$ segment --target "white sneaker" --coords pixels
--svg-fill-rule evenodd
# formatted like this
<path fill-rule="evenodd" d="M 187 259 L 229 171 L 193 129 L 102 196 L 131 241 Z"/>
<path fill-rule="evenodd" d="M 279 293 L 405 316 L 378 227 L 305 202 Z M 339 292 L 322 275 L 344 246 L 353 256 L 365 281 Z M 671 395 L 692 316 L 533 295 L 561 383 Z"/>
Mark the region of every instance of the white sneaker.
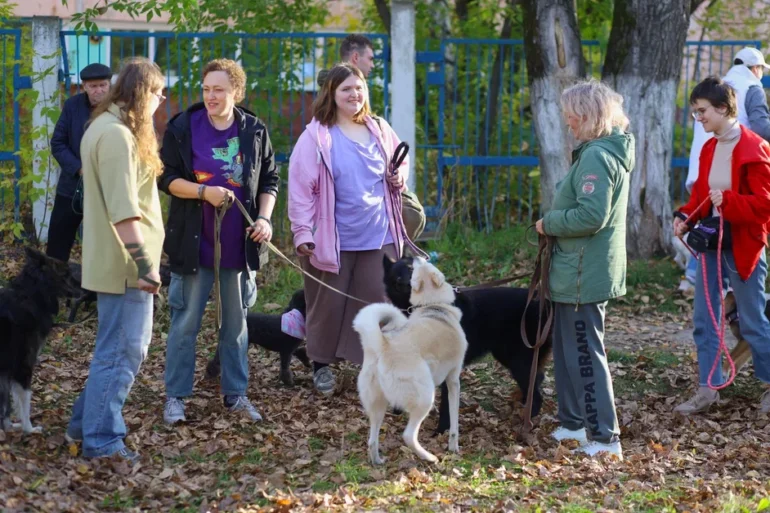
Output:
<path fill-rule="evenodd" d="M 573 453 L 583 453 L 592 457 L 600 453 L 604 452 L 616 455 L 620 461 L 623 461 L 622 449 L 619 441 L 607 444 L 595 441 L 591 441 L 574 450 Z"/>
<path fill-rule="evenodd" d="M 708 410 L 711 406 L 719 401 L 719 393 L 706 387 L 699 387 L 694 396 L 687 401 L 674 408 L 674 412 L 685 416 L 703 412 Z"/>
<path fill-rule="evenodd" d="M 582 445 L 587 444 L 587 437 L 586 432 L 584 427 L 578 430 L 571 430 L 561 426 L 551 433 L 551 437 L 558 441 L 569 440 L 576 440 Z"/>
<path fill-rule="evenodd" d="M 262 416 L 260 414 L 254 406 L 250 402 L 247 397 L 243 396 L 239 396 L 234 404 L 228 408 L 230 412 L 236 412 L 240 411 L 245 413 L 251 420 L 255 422 L 259 422 L 263 420 Z"/>
<path fill-rule="evenodd" d="M 186 421 L 185 414 L 185 407 L 183 402 L 180 398 L 168 397 L 164 407 L 164 420 L 167 424 L 172 425 L 178 422 L 182 422 Z"/>

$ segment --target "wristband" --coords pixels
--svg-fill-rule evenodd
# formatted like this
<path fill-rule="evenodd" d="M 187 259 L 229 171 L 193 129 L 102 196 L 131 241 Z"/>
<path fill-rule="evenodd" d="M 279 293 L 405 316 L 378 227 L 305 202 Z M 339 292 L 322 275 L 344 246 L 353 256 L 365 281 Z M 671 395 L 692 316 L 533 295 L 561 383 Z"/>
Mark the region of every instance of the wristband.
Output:
<path fill-rule="evenodd" d="M 256 219 L 261 219 L 266 221 L 272 228 L 272 223 L 270 219 L 264 216 L 258 215 Z"/>
<path fill-rule="evenodd" d="M 205 190 L 207 186 L 205 184 L 201 184 L 198 189 L 198 199 L 202 201 L 204 200 L 204 196 Z"/>

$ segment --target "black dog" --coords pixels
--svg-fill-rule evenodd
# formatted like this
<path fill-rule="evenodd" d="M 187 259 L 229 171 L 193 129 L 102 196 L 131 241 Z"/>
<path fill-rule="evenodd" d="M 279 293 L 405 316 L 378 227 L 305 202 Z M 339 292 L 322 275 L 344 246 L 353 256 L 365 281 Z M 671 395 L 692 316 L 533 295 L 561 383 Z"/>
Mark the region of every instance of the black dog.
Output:
<path fill-rule="evenodd" d="M 463 365 L 467 365 L 489 353 L 499 362 L 508 369 L 521 390 L 526 401 L 533 355 L 533 350 L 528 348 L 522 341 L 520 327 L 528 293 L 527 289 L 507 287 L 497 287 L 457 292 L 455 304 L 462 312 L 461 325 L 465 333 L 468 345 Z M 406 310 L 410 307 L 411 281 L 413 257 L 405 257 L 395 262 L 385 255 L 383 262 L 385 274 L 384 280 L 387 296 L 396 307 Z M 552 343 L 550 336 L 539 350 L 538 369 L 533 394 L 532 417 L 537 416 L 542 406 L 541 384 L 544 378 L 544 367 L 551 353 Z M 526 313 L 527 336 L 531 344 L 535 342 L 538 323 L 538 303 L 533 301 Z M 437 432 L 442 434 L 449 426 L 447 385 L 442 384 L 442 389 Z"/>
<path fill-rule="evenodd" d="M 247 314 L 247 324 L 249 344 L 262 347 L 270 351 L 280 352 L 280 379 L 286 386 L 294 386 L 293 374 L 290 368 L 292 356 L 296 356 L 307 368 L 312 366 L 307 356 L 305 347 L 300 347 L 304 340 L 290 336 L 282 331 L 281 322 L 282 314 L 297 308 L 304 318 L 306 314 L 306 305 L 304 291 L 300 289 L 294 293 L 288 305 L 281 314 L 273 314 L 251 313 Z M 220 375 L 220 360 L 218 352 L 208 363 L 206 373 L 207 378 L 212 379 Z"/>
<path fill-rule="evenodd" d="M 68 321 L 70 323 L 75 322 L 76 316 L 78 311 L 81 306 L 88 307 L 97 300 L 97 293 L 83 289 L 78 286 L 78 292 L 75 300 L 71 303 Z M 170 267 L 162 263 L 159 268 L 159 272 L 161 279 L 161 287 L 169 287 L 171 276 Z M 70 262 L 68 264 L 71 274 L 78 284 L 81 284 L 82 272 L 82 268 L 80 263 Z"/>
<path fill-rule="evenodd" d="M 59 297 L 71 297 L 78 291 L 78 283 L 73 279 L 66 263 L 53 259 L 34 249 L 27 247 L 26 252 L 26 263 L 20 274 L 13 279 L 7 288 L 0 289 L 0 429 L 5 431 L 13 427 L 20 427 L 25 433 L 40 432 L 42 428 L 32 426 L 30 419 L 31 381 L 37 359 L 54 324 L 54 318 L 59 312 Z M 16 404 L 21 424 L 17 426 L 10 423 L 12 394 Z"/>

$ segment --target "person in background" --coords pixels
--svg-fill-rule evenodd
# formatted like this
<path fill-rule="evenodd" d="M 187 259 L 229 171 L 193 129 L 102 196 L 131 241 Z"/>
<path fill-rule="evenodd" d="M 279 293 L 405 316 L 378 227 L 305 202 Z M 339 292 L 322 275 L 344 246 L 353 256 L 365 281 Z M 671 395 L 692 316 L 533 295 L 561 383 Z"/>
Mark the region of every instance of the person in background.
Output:
<path fill-rule="evenodd" d="M 737 119 L 740 124 L 750 129 L 766 140 L 770 142 L 770 114 L 764 89 L 761 80 L 766 69 L 770 68 L 760 51 L 751 47 L 745 47 L 736 53 L 732 66 L 722 80 L 735 90 L 737 106 Z M 693 139 L 690 152 L 688 174 L 686 180 L 686 188 L 689 194 L 698 177 L 699 161 L 701 150 L 706 141 L 711 138 L 712 134 L 705 131 L 701 123 L 694 123 L 693 132 Z M 689 290 L 694 286 L 697 260 L 689 255 L 685 278 L 680 285 L 680 290 Z"/>
<path fill-rule="evenodd" d="M 156 181 L 162 170 L 152 116 L 163 100 L 164 77 L 156 64 L 144 58 L 133 58 L 124 64 L 110 93 L 95 109 L 82 141 L 82 158 L 86 215 L 84 219 L 82 287 L 97 292 L 98 327 L 94 352 L 84 390 L 75 402 L 66 435 L 67 441 L 82 441 L 83 456 L 90 458 L 116 455 L 131 462 L 137 460 L 139 455 L 126 447 L 124 441 L 127 431 L 121 411 L 147 352 L 152 337 L 153 315 L 153 296 L 160 288 L 159 267 L 164 236 L 163 219 Z"/>
<path fill-rule="evenodd" d="M 220 274 L 222 325 L 219 335 L 218 350 L 221 363 L 221 389 L 224 405 L 230 412 L 244 415 L 252 421 L 262 421 L 262 416 L 247 398 L 248 378 L 248 338 L 246 315 L 257 299 L 256 272 L 267 263 L 267 248 L 262 242 L 270 241 L 272 236 L 271 218 L 278 191 L 279 179 L 274 153 L 266 126 L 253 113 L 235 105 L 244 99 L 246 91 L 246 75 L 240 64 L 228 59 L 215 59 L 203 67 L 203 100 L 173 118 L 168 125 L 161 152 L 164 170 L 159 187 L 171 197 L 164 249 L 169 258 L 172 273 L 168 296 L 171 309 L 171 325 L 168 332 L 165 375 L 166 393 L 164 420 L 168 425 L 186 420 L 184 399 L 193 393 L 197 337 L 214 282 L 215 221 L 217 210 L 231 195 L 240 200 L 256 224 L 249 226 L 240 210 L 233 205 L 222 218 L 220 237 L 221 245 Z"/>
<path fill-rule="evenodd" d="M 741 335 L 750 344 L 756 377 L 768 387 L 762 396 L 759 407 L 762 413 L 770 412 L 770 323 L 765 315 L 765 282 L 767 275 L 766 247 L 767 243 L 767 224 L 770 220 L 770 144 L 738 121 L 738 103 L 736 91 L 732 86 L 716 77 L 709 77 L 695 87 L 689 97 L 694 117 L 706 132 L 715 134 L 703 147 L 699 161 L 700 168 L 689 202 L 675 213 L 673 227 L 675 236 L 682 237 L 699 221 L 707 217 L 720 217 L 731 233 L 732 247 L 724 249 L 721 255 L 723 283 L 718 283 L 717 250 L 709 250 L 699 256 L 696 277 L 693 315 L 694 329 L 693 335 L 698 354 L 699 386 L 693 397 L 677 406 L 674 411 L 685 416 L 703 412 L 719 401 L 719 392 L 709 387 L 709 376 L 719 351 L 719 338 L 711 317 L 709 303 L 716 319 L 723 319 L 721 308 L 722 294 L 728 283 L 732 286 L 740 319 Z M 722 364 L 717 364 L 711 377 L 711 387 L 723 385 Z"/>
<path fill-rule="evenodd" d="M 573 152 L 571 169 L 557 189 L 551 210 L 536 224 L 537 232 L 554 238 L 549 285 L 554 311 L 553 354 L 560 426 L 552 435 L 556 440 L 574 439 L 582 443 L 577 450 L 592 456 L 603 451 L 623 457 L 612 382 L 603 340 L 605 331 L 605 309 L 608 300 L 626 294 L 626 217 L 631 173 L 635 164 L 635 138 L 626 131 L 629 122 L 622 108 L 623 98 L 603 83 L 592 80 L 568 87 L 562 94 L 561 103 L 567 125 L 580 144 Z"/>
<path fill-rule="evenodd" d="M 395 213 L 391 192 L 400 193 L 405 185 L 409 167 L 406 158 L 394 174 L 388 173 L 387 164 L 400 140 L 385 120 L 376 121 L 371 113 L 367 86 L 362 71 L 349 63 L 335 65 L 329 72 L 323 87 L 313 106 L 313 119 L 299 138 L 290 157 L 288 210 L 296 249 L 304 270 L 326 284 L 361 300 L 374 303 L 387 301 L 383 281 L 383 255 L 398 259 L 402 254 L 406 236 L 403 220 Z M 335 392 L 336 378 L 329 364 L 342 360 L 362 364 L 363 352 L 359 338 L 352 328 L 352 321 L 364 304 L 332 291 L 305 276 L 307 355 L 314 363 L 314 387 L 325 396 Z"/>
<path fill-rule="evenodd" d="M 94 109 L 109 93 L 112 75 L 111 69 L 103 64 L 94 63 L 87 66 L 79 73 L 84 92 L 73 96 L 66 100 L 50 141 L 52 155 L 59 165 L 61 170 L 58 180 L 55 199 L 48 230 L 47 255 L 63 261 L 68 261 L 79 228 L 83 220 L 83 199 L 81 151 L 81 142 L 86 129 L 86 125 Z"/>

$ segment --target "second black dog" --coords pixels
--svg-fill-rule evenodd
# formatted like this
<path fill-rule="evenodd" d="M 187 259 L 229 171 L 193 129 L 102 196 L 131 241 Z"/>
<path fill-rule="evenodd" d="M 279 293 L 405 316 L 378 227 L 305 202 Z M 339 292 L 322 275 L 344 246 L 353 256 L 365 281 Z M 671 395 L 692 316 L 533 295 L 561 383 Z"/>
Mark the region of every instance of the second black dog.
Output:
<path fill-rule="evenodd" d="M 465 333 L 468 344 L 464 365 L 468 365 L 489 353 L 509 371 L 521 390 L 525 401 L 528 393 L 531 366 L 534 352 L 523 343 L 520 330 L 521 321 L 525 308 L 528 293 L 527 289 L 508 287 L 497 287 L 457 292 L 455 304 L 462 312 L 461 325 Z M 395 262 L 385 255 L 383 262 L 387 296 L 396 307 L 406 310 L 410 307 L 411 281 L 413 258 L 405 257 Z M 552 341 L 549 333 L 548 340 L 540 347 L 532 410 L 533 419 L 539 412 L 542 405 L 541 387 L 544 377 L 544 369 L 552 350 Z M 538 323 L 538 303 L 533 301 L 526 313 L 527 336 L 531 344 L 535 342 Z M 442 389 L 437 432 L 442 434 L 449 426 L 447 385 L 442 384 Z"/>
<path fill-rule="evenodd" d="M 297 308 L 304 318 L 306 314 L 306 306 L 304 290 L 297 290 L 293 295 L 288 305 L 281 314 L 273 314 L 251 313 L 247 314 L 247 324 L 249 344 L 262 347 L 270 351 L 274 351 L 280 353 L 280 379 L 286 386 L 294 386 L 293 374 L 290 368 L 292 356 L 297 357 L 307 368 L 312 366 L 307 356 L 305 347 L 300 347 L 304 340 L 290 336 L 282 331 L 281 320 L 282 314 Z M 221 371 L 218 351 L 208 363 L 206 373 L 207 378 L 212 379 L 218 377 Z"/>

